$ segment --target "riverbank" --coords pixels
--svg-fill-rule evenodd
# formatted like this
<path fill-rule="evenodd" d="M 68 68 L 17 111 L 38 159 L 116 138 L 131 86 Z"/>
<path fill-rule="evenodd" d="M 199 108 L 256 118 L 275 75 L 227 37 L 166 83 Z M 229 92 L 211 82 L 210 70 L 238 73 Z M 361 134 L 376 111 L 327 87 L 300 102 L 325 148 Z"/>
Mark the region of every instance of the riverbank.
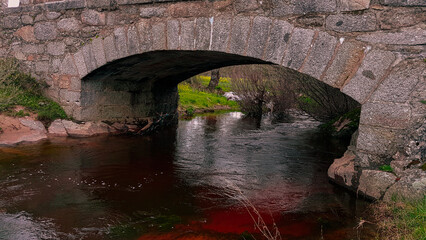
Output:
<path fill-rule="evenodd" d="M 197 89 L 195 85 L 199 84 L 199 85 L 204 87 L 203 82 L 206 82 L 204 77 L 199 80 L 199 82 L 192 83 L 192 84 L 185 82 L 178 85 L 179 97 L 180 97 L 178 110 L 179 116 L 185 118 L 192 117 L 196 114 L 200 114 L 208 112 L 227 111 L 239 111 L 239 106 L 237 102 L 228 100 L 226 97 L 219 94 L 215 92 L 210 92 L 203 90 L 200 88 Z"/>

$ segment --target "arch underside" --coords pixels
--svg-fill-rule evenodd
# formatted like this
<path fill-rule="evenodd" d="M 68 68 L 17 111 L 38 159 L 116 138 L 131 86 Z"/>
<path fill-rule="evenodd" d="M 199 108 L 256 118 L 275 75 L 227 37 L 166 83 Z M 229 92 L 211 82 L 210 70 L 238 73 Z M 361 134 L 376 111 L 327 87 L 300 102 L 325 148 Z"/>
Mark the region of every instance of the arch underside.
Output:
<path fill-rule="evenodd" d="M 93 71 L 82 79 L 81 88 L 81 94 L 82 120 L 98 120 L 121 121 L 125 120 L 131 122 L 145 118 L 163 114 L 175 114 L 177 109 L 177 84 L 190 77 L 206 71 L 227 66 L 247 64 L 272 64 L 255 58 L 213 51 L 185 51 L 165 50 L 149 52 L 131 56 L 111 62 Z"/>

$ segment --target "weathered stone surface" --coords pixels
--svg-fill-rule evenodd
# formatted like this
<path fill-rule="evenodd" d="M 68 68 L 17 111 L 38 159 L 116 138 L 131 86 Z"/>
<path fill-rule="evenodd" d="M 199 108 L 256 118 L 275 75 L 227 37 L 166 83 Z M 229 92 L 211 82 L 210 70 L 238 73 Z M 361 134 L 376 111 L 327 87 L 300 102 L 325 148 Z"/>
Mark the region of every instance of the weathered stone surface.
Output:
<path fill-rule="evenodd" d="M 195 41 L 194 45 L 195 49 L 200 50 L 208 50 L 210 46 L 211 28 L 211 23 L 213 22 L 212 18 L 211 21 L 207 18 L 198 18 L 196 19 L 195 20 L 195 32 L 194 30 L 195 36 Z"/>
<path fill-rule="evenodd" d="M 34 34 L 36 39 L 41 40 L 52 40 L 56 39 L 58 35 L 58 31 L 55 23 L 53 22 L 39 22 L 41 23 L 36 23 L 34 26 Z"/>
<path fill-rule="evenodd" d="M 82 52 L 84 59 L 84 61 L 86 65 L 86 68 L 88 72 L 89 73 L 96 69 L 97 67 L 96 62 L 96 58 L 95 60 L 94 54 L 91 47 L 91 44 L 87 44 L 82 48 Z"/>
<path fill-rule="evenodd" d="M 167 22 L 167 48 L 170 50 L 175 50 L 179 48 L 180 44 L 180 24 L 178 20 L 171 20 Z"/>
<path fill-rule="evenodd" d="M 30 25 L 34 23 L 34 20 L 32 16 L 28 15 L 22 15 L 21 18 L 22 23 L 25 25 Z"/>
<path fill-rule="evenodd" d="M 140 9 L 140 16 L 143 18 L 162 17 L 165 14 L 166 10 L 166 8 L 160 7 L 143 7 L 141 8 Z"/>
<path fill-rule="evenodd" d="M 320 78 L 326 67 L 329 62 L 334 54 L 334 50 L 337 44 L 337 39 L 334 37 L 324 32 L 320 32 L 317 38 L 314 43 L 309 55 L 306 60 L 305 64 L 303 65 L 302 72 L 307 74 L 318 79 Z"/>
<path fill-rule="evenodd" d="M 380 3 L 384 5 L 397 6 L 426 6 L 426 2 L 425 4 L 424 0 L 380 0 Z"/>
<path fill-rule="evenodd" d="M 339 10 L 344 11 L 352 11 L 368 9 L 370 5 L 370 0 L 338 0 Z"/>
<path fill-rule="evenodd" d="M 45 14 L 47 19 L 49 20 L 53 20 L 58 18 L 62 15 L 61 14 L 60 12 L 46 12 Z"/>
<path fill-rule="evenodd" d="M 62 122 L 62 120 L 58 119 L 54 121 L 53 121 L 50 126 L 49 125 L 48 132 L 49 136 L 67 137 L 68 135 L 68 134 Z"/>
<path fill-rule="evenodd" d="M 42 54 L 44 51 L 44 45 L 27 44 L 26 44 L 22 46 L 22 52 L 28 54 Z"/>
<path fill-rule="evenodd" d="M 127 31 L 127 38 L 128 54 L 131 55 L 137 54 L 140 53 L 140 42 L 138 33 L 135 25 L 133 25 L 129 27 Z M 102 65 L 98 65 L 98 66 L 102 66 L 103 64 Z"/>
<path fill-rule="evenodd" d="M 426 75 L 425 63 L 421 61 L 414 62 L 402 63 L 395 67 L 387 78 L 382 82 L 374 93 L 371 98 L 372 101 L 382 101 L 402 103 L 406 102 L 409 98 L 410 94 L 414 89 L 417 84 L 422 81 L 425 82 L 424 76 Z"/>
<path fill-rule="evenodd" d="M 47 53 L 51 55 L 58 56 L 64 54 L 66 45 L 62 42 L 49 42 L 47 45 Z"/>
<path fill-rule="evenodd" d="M 230 42 L 230 53 L 245 55 L 245 51 L 247 46 L 248 35 L 250 31 L 250 23 L 251 21 L 249 17 L 238 17 L 234 18 Z"/>
<path fill-rule="evenodd" d="M 399 129 L 403 129 L 408 127 L 411 115 L 411 111 L 410 106 L 406 104 L 402 104 L 381 102 L 368 102 L 362 106 L 360 121 L 361 124 L 375 126 L 394 128 Z"/>
<path fill-rule="evenodd" d="M 343 42 L 338 51 L 332 63 L 328 69 L 322 81 L 332 86 L 340 88 L 348 80 L 362 60 L 364 55 L 365 48 L 366 47 L 359 42 L 355 41 L 344 41 L 344 39 L 340 39 L 345 42 Z"/>
<path fill-rule="evenodd" d="M 388 30 L 389 29 L 396 29 L 404 27 L 412 26 L 422 22 L 426 22 L 426 12 L 421 8 L 391 8 L 378 12 L 378 18 L 380 29 Z"/>
<path fill-rule="evenodd" d="M 371 170 L 363 170 L 360 177 L 358 191 L 371 198 L 376 199 L 381 199 L 385 193 L 388 187 L 395 183 L 396 177 L 391 173 L 381 171 Z"/>
<path fill-rule="evenodd" d="M 351 151 L 347 151 L 342 158 L 336 159 L 334 160 L 333 164 L 329 167 L 328 172 L 328 177 L 334 181 L 335 182 L 343 186 L 352 187 L 353 183 L 352 182 L 355 178 L 356 172 L 354 166 L 354 162 L 355 156 Z"/>
<path fill-rule="evenodd" d="M 289 23 L 285 21 L 277 20 L 272 24 L 270 32 L 267 46 L 265 50 L 265 61 L 269 61 L 280 65 L 284 55 L 284 51 L 290 39 L 292 31 L 294 27 Z"/>
<path fill-rule="evenodd" d="M 64 74 L 73 75 L 78 75 L 78 72 L 76 67 L 72 56 L 71 55 L 67 55 L 62 62 L 60 68 L 60 72 Z"/>
<path fill-rule="evenodd" d="M 161 23 L 154 23 L 152 26 L 152 49 L 155 50 L 162 50 L 166 49 L 166 26 L 164 23 L 160 22 Z"/>
<path fill-rule="evenodd" d="M 59 31 L 68 32 L 78 32 L 80 29 L 80 23 L 76 18 L 72 17 L 70 18 L 66 18 L 62 19 L 59 21 L 57 26 L 58 26 Z"/>
<path fill-rule="evenodd" d="M 383 201 L 391 201 L 395 197 L 405 197 L 409 196 L 410 198 L 417 199 L 422 199 L 426 192 L 426 172 L 423 171 L 419 169 L 414 171 L 409 171 L 412 172 L 404 176 L 387 190 L 384 196 Z"/>
<path fill-rule="evenodd" d="M 76 91 L 71 91 L 67 89 L 61 89 L 59 95 L 61 103 L 62 102 L 69 106 L 71 105 L 72 106 L 73 104 L 78 105 L 80 104 L 80 99 L 81 93 Z"/>
<path fill-rule="evenodd" d="M 39 73 L 42 72 L 48 72 L 49 70 L 50 65 L 49 64 L 47 61 L 40 61 L 35 63 L 35 72 Z"/>
<path fill-rule="evenodd" d="M 110 36 L 105 37 L 103 41 L 104 51 L 105 49 L 105 54 L 107 62 L 111 62 L 119 58 L 119 56 L 115 46 L 115 43 L 114 36 L 110 35 Z"/>
<path fill-rule="evenodd" d="M 395 59 L 394 53 L 390 52 L 378 50 L 368 52 L 361 66 L 358 70 L 355 76 L 350 81 L 347 85 L 343 87 L 342 92 L 350 96 L 360 103 L 364 103 L 370 95 L 375 89 L 380 82 L 386 71 L 391 65 Z"/>
<path fill-rule="evenodd" d="M 206 8 L 206 4 L 202 2 L 196 2 L 192 3 L 188 2 L 190 3 L 178 3 L 170 5 L 168 9 L 169 15 L 176 18 L 180 18 L 199 17 L 205 16 L 209 13 L 209 9 Z"/>
<path fill-rule="evenodd" d="M 191 21 L 185 21 L 181 22 L 180 44 L 180 48 L 183 50 L 192 50 L 194 45 L 194 29 L 195 21 L 189 20 Z"/>
<path fill-rule="evenodd" d="M 5 29 L 12 29 L 19 28 L 21 25 L 21 20 L 20 16 L 7 16 L 3 18 L 2 27 Z"/>
<path fill-rule="evenodd" d="M 136 26 L 139 34 L 141 52 L 145 52 L 148 51 L 152 49 L 152 43 L 151 26 L 149 22 L 150 21 L 142 20 L 138 22 Z"/>
<path fill-rule="evenodd" d="M 255 17 L 253 20 L 253 24 L 250 36 L 248 42 L 247 52 L 247 56 L 249 56 L 257 58 L 262 58 L 266 47 L 270 26 L 272 22 L 273 21 L 268 18 L 264 17 Z"/>
<path fill-rule="evenodd" d="M 323 27 L 325 23 L 325 16 L 309 15 L 302 15 L 296 19 L 296 22 L 298 26 L 304 26 L 308 28 L 313 27 Z"/>
<path fill-rule="evenodd" d="M 357 142 L 357 150 L 363 150 L 371 153 L 380 154 L 392 154 L 391 149 L 395 143 L 395 139 L 396 135 L 392 129 L 387 128 L 373 127 L 360 124 L 359 129 L 359 134 Z"/>
<path fill-rule="evenodd" d="M 376 18 L 374 14 L 370 13 L 359 15 L 347 14 L 343 14 L 331 15 L 326 18 L 326 29 L 331 30 L 338 32 L 365 32 L 372 31 L 376 30 Z"/>
<path fill-rule="evenodd" d="M 96 26 L 103 25 L 107 24 L 106 23 L 106 18 L 104 13 L 101 13 L 94 10 L 88 9 L 89 10 L 84 10 L 81 15 L 81 19 L 84 24 Z"/>
<path fill-rule="evenodd" d="M 114 30 L 114 37 L 117 51 L 119 59 L 120 58 L 126 57 L 129 55 L 128 53 L 127 38 L 126 33 L 126 29 L 123 27 L 119 27 Z"/>
<path fill-rule="evenodd" d="M 295 28 L 292 35 L 283 60 L 283 66 L 291 68 L 297 70 L 301 67 L 306 57 L 311 46 L 312 40 L 314 36 L 315 32 L 312 30 L 299 28 Z"/>
<path fill-rule="evenodd" d="M 104 49 L 103 42 L 101 38 L 95 38 L 92 42 L 91 46 L 93 54 L 94 59 L 95 58 L 96 64 L 99 68 L 99 66 L 103 66 L 107 61 L 105 55 Z"/>
<path fill-rule="evenodd" d="M 24 41 L 29 42 L 35 42 L 37 41 L 34 34 L 34 27 L 30 26 L 26 26 L 22 27 L 15 32 L 14 35 L 21 37 Z"/>
<path fill-rule="evenodd" d="M 32 119 L 20 118 L 19 119 L 19 120 L 21 123 L 23 125 L 30 128 L 30 129 L 39 131 L 45 133 L 46 133 L 46 130 L 44 126 L 40 121 L 36 121 Z"/>
<path fill-rule="evenodd" d="M 212 46 L 211 50 L 220 51 L 226 51 L 228 44 L 230 36 L 232 20 L 231 18 L 214 18 L 213 29 L 212 42 Z"/>
<path fill-rule="evenodd" d="M 285 16 L 293 14 L 302 14 L 320 12 L 331 12 L 335 11 L 336 7 L 336 1 L 332 0 L 307 0 L 303 1 L 293 0 L 288 1 L 276 0 L 272 0 L 272 15 L 280 17 L 281 16 Z"/>
<path fill-rule="evenodd" d="M 260 6 L 257 0 L 235 0 L 234 2 L 234 6 L 237 12 L 243 12 L 252 11 L 258 9 Z"/>
<path fill-rule="evenodd" d="M 418 28 L 412 28 L 402 29 L 397 32 L 392 33 L 386 32 L 377 32 L 369 34 L 362 35 L 356 38 L 359 40 L 371 43 L 379 43 L 397 45 L 422 45 L 426 44 L 426 29 Z"/>
<path fill-rule="evenodd" d="M 82 48 L 81 50 L 74 54 L 74 60 L 80 77 L 83 78 L 88 73 L 88 69 L 87 69 L 83 53 L 83 52 Z"/>

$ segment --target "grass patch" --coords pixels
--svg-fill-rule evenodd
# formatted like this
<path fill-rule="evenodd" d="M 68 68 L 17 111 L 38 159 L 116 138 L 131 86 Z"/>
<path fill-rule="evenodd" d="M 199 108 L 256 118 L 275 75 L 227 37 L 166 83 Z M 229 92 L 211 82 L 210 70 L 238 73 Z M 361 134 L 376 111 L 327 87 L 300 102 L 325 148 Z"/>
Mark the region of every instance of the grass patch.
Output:
<path fill-rule="evenodd" d="M 238 110 L 239 108 L 237 102 L 227 100 L 226 97 L 219 95 L 215 93 L 210 93 L 197 90 L 192 87 L 187 83 L 182 83 L 178 85 L 178 89 L 180 98 L 179 105 L 179 110 L 182 112 L 186 112 L 187 115 L 192 115 L 197 112 L 202 112 L 208 110 L 221 110 L 225 109 L 232 110 Z"/>
<path fill-rule="evenodd" d="M 22 73 L 18 71 L 18 65 L 15 60 L 5 59 L 0 59 L 0 112 L 8 114 L 12 116 L 21 117 L 27 115 L 24 111 L 14 112 L 12 110 L 15 106 L 19 105 L 24 107 L 28 110 L 37 114 L 37 119 L 44 122 L 50 122 L 59 118 L 67 118 L 66 114 L 59 104 L 49 99 L 42 94 L 42 91 L 45 86 L 34 79 L 34 78 L 27 74 Z"/>
<path fill-rule="evenodd" d="M 381 202 L 373 205 L 374 216 L 378 225 L 380 237 L 380 239 L 397 240 L 426 240 L 426 195 L 424 195 L 422 199 L 416 200 L 411 200 L 394 197 L 390 203 Z"/>

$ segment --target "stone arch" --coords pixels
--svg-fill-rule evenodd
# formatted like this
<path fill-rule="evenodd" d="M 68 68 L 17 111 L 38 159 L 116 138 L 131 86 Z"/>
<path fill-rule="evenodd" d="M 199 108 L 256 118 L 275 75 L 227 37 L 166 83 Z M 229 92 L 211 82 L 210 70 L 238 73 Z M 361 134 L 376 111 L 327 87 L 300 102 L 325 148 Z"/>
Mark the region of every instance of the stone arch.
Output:
<path fill-rule="evenodd" d="M 359 102 L 364 103 L 383 79 L 396 59 L 394 53 L 381 50 L 372 49 L 362 42 L 352 39 L 339 38 L 323 31 L 301 28 L 293 25 L 288 22 L 270 17 L 228 16 L 215 16 L 190 19 L 172 19 L 165 21 L 160 21 L 149 19 L 143 19 L 134 24 L 118 27 L 111 33 L 104 36 L 95 38 L 90 42 L 84 45 L 76 52 L 65 57 L 62 63 L 61 72 L 57 77 L 76 84 L 70 84 L 69 91 L 63 91 L 63 96 L 75 99 L 62 99 L 70 113 L 78 119 L 84 119 L 79 110 L 78 102 L 71 103 L 76 99 L 80 100 L 78 95 L 81 88 L 80 79 L 84 80 L 94 77 L 105 69 L 122 61 L 129 64 L 136 59 L 136 55 L 143 56 L 150 52 L 161 51 L 191 51 L 195 54 L 206 53 L 221 53 L 227 56 L 234 56 L 234 62 L 211 66 L 224 66 L 245 63 L 264 63 L 277 64 L 313 77 L 331 86 L 339 89 Z"/>

